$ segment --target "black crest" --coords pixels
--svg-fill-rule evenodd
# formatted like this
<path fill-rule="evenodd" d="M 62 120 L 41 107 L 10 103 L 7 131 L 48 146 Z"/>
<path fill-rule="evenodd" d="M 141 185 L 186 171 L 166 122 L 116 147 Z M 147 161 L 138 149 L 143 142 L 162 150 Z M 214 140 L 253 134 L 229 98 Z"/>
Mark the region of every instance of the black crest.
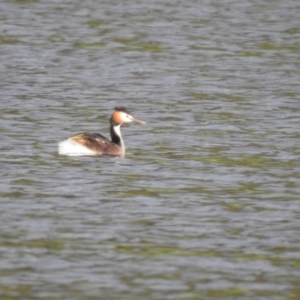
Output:
<path fill-rule="evenodd" d="M 127 109 L 124 107 L 118 107 L 117 105 L 114 109 L 116 110 L 114 111 L 121 111 L 127 113 L 128 113 Z"/>

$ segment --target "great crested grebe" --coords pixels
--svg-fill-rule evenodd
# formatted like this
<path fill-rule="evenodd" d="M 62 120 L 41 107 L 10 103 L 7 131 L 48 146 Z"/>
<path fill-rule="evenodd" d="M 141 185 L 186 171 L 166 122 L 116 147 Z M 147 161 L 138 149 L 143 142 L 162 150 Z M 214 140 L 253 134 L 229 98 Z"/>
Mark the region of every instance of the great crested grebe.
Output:
<path fill-rule="evenodd" d="M 98 156 L 102 155 L 119 156 L 123 157 L 125 154 L 125 147 L 124 142 L 121 135 L 120 127 L 125 123 L 133 122 L 139 124 L 145 124 L 145 122 L 136 119 L 129 115 L 125 107 L 115 107 L 115 110 L 110 119 L 110 127 L 111 141 L 100 134 L 96 133 L 80 133 L 70 137 L 67 139 L 59 143 L 58 152 L 59 154 L 73 156 Z"/>

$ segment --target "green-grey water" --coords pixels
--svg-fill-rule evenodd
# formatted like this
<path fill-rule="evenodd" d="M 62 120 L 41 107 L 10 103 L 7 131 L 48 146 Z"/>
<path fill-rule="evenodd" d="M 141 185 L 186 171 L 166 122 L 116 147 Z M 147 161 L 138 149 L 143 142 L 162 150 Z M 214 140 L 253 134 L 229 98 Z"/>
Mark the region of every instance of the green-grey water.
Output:
<path fill-rule="evenodd" d="M 300 165 L 299 161 L 300 95 L 300 7 L 297 0 L 257 1 L 194 1 L 95 1 L 41 1 L 1 0 L 0 5 L 0 131 L 1 135 L 0 148 L 0 299 L 40 299 L 51 300 L 72 299 L 184 300 L 249 299 L 296 300 L 300 298 L 300 254 L 299 223 Z M 85 131 L 97 132 L 108 136 L 109 117 L 115 105 L 126 106 L 134 117 L 147 121 L 147 125 L 125 126 L 122 131 L 127 149 L 126 158 L 92 157 L 71 158 L 57 155 L 57 143 L 75 133 Z"/>

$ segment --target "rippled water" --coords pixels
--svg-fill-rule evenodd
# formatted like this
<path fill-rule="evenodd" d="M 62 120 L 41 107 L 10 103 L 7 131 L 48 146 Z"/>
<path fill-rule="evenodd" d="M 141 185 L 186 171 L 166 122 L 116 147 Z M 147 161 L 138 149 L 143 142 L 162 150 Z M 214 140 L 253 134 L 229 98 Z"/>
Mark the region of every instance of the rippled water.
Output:
<path fill-rule="evenodd" d="M 0 1 L 0 85 L 1 89 L 0 146 L 1 177 L 0 188 L 1 205 L 0 232 L 0 299 L 181 299 L 275 299 L 295 300 L 300 298 L 299 180 L 300 176 L 299 152 L 300 104 L 300 7 L 298 1 L 192 1 L 52 1 Z M 108 135 L 108 120 L 115 105 L 127 106 L 132 115 L 147 122 L 144 126 L 125 126 L 122 131 L 127 149 L 126 158 L 70 158 L 57 155 L 57 143 L 69 135 L 82 131 L 90 131 Z"/>

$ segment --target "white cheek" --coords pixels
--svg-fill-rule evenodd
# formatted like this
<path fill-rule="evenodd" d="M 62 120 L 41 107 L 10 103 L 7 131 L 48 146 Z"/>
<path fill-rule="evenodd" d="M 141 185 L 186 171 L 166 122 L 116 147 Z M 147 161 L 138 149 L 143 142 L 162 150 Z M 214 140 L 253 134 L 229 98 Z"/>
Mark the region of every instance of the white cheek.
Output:
<path fill-rule="evenodd" d="M 132 122 L 133 118 L 132 116 L 128 115 L 127 117 L 126 115 L 126 119 L 125 122 Z"/>

